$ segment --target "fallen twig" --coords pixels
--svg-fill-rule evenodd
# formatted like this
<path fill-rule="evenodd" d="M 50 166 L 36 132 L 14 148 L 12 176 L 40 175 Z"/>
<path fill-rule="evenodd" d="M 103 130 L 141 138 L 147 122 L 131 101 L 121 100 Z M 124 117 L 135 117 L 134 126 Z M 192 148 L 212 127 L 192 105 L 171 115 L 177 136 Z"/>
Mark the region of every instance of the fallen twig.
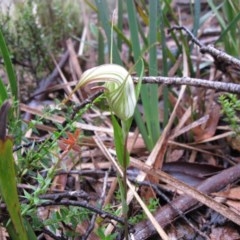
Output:
<path fill-rule="evenodd" d="M 232 93 L 236 93 L 240 94 L 240 84 L 230 83 L 221 82 L 217 81 L 212 81 L 201 79 L 186 77 L 172 77 L 152 76 L 142 77 L 142 83 L 145 84 L 147 83 L 152 84 L 176 85 L 186 85 L 198 87 L 203 87 L 209 89 L 213 89 L 221 91 L 224 91 Z M 137 83 L 139 79 L 138 77 L 133 77 L 133 80 Z"/>

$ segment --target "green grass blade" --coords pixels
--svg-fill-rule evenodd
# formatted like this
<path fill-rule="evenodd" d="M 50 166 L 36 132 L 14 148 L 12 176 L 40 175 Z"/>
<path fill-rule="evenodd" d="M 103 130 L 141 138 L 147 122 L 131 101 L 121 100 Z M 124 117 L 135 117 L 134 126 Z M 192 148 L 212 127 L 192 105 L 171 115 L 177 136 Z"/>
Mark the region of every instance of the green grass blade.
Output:
<path fill-rule="evenodd" d="M 98 65 L 101 65 L 105 63 L 105 59 L 104 46 L 104 39 L 101 31 L 98 31 Z"/>
<path fill-rule="evenodd" d="M 144 35 L 144 31 L 140 28 L 137 20 L 137 16 L 135 7 L 133 1 L 126 1 L 129 18 L 130 32 L 131 36 L 130 41 L 127 39 L 122 30 L 122 2 L 118 4 L 120 4 L 118 11 L 118 22 L 117 26 L 114 26 L 115 33 L 117 33 L 117 49 L 115 42 L 111 43 L 113 44 L 112 50 L 113 62 L 123 65 L 122 64 L 118 50 L 121 49 L 122 42 L 125 42 L 129 47 L 129 52 L 133 52 L 134 59 L 136 64 L 135 67 L 138 76 L 140 76 L 143 70 L 142 68 L 143 66 L 139 61 L 142 57 L 142 52 L 140 46 L 140 42 L 138 37 L 139 31 L 143 33 L 142 39 L 144 43 L 144 48 L 147 49 L 151 48 L 147 45 L 149 44 L 148 39 Z M 155 101 L 155 108 L 156 110 L 151 112 L 151 114 L 148 114 L 148 119 L 146 125 L 143 121 L 142 117 L 138 109 L 136 109 L 135 120 L 144 139 L 146 145 L 149 150 L 152 149 L 160 132 L 159 127 L 159 122 L 155 120 L 155 125 L 152 124 L 154 119 L 150 115 L 154 112 L 155 116 L 159 116 L 155 114 L 158 110 L 157 108 L 157 104 Z M 109 48 L 110 50 L 111 42 L 111 26 L 110 22 L 107 18 L 108 14 L 108 7 L 105 0 L 96 1 L 96 7 L 101 24 L 106 34 Z M 145 100 L 143 100 L 144 97 L 144 89 L 141 93 L 142 102 L 143 101 L 146 103 L 148 103 L 148 108 L 153 105 L 149 103 L 149 93 L 146 87 L 145 94 Z M 156 43 L 156 37 L 152 42 Z M 156 132 L 156 127 L 158 124 L 158 129 Z M 158 120 L 158 117 L 154 118 Z"/>
<path fill-rule="evenodd" d="M 11 60 L 10 55 L 3 35 L 1 29 L 0 30 L 0 49 L 3 58 L 4 64 L 8 78 L 9 83 L 11 92 L 11 97 L 14 103 L 13 107 L 10 112 L 9 115 L 9 119 L 10 119 L 9 123 L 10 127 L 9 128 L 16 137 L 17 134 L 18 136 L 19 137 L 15 138 L 15 143 L 19 143 L 21 140 L 20 134 L 18 135 L 17 132 L 19 133 L 21 132 L 21 122 L 17 121 L 19 116 L 19 108 L 17 103 L 16 105 L 18 98 L 18 83 L 13 66 Z M 0 82 L 1 99 L 6 99 L 6 95 L 8 99 L 8 92 L 6 91 L 6 87 L 4 86 L 2 81 L 0 81 L 1 83 Z"/>
<path fill-rule="evenodd" d="M 139 62 L 141 65 L 141 70 L 142 70 L 139 76 L 139 79 L 137 84 L 135 88 L 136 99 L 138 99 L 140 95 L 142 86 L 142 79 L 144 72 L 144 63 L 143 59 L 140 59 Z"/>
<path fill-rule="evenodd" d="M 229 2 L 225 2 L 225 3 L 222 8 L 226 19 L 227 24 L 226 28 L 221 29 L 223 30 L 218 40 L 217 41 L 218 43 L 221 42 L 224 44 L 225 51 L 230 54 L 237 57 L 239 56 L 239 46 L 240 44 L 238 34 L 239 25 L 240 13 L 239 14 L 240 9 L 238 5 L 235 6 L 230 0 Z"/>
<path fill-rule="evenodd" d="M 127 7 L 128 17 L 130 32 L 131 39 L 133 51 L 133 54 L 135 62 L 137 62 L 141 57 L 141 52 L 140 43 L 138 35 L 139 30 L 138 29 L 138 25 L 136 12 L 133 1 L 127 1 Z M 138 75 L 141 73 L 141 66 L 142 65 L 138 64 L 136 66 L 136 71 Z"/>
<path fill-rule="evenodd" d="M 145 95 L 148 96 L 148 100 L 143 102 L 144 109 L 146 120 L 149 126 L 148 125 L 148 130 L 152 139 L 153 143 L 155 144 L 158 139 L 160 135 L 159 116 L 158 111 L 159 113 L 158 106 L 158 85 L 156 84 L 147 84 L 143 90 L 144 91 L 146 91 Z M 157 57 L 157 48 L 156 48 L 159 19 L 158 17 L 159 7 L 159 2 L 157 1 L 150 1 L 149 4 L 149 35 L 148 37 L 149 41 L 148 45 L 151 46 L 149 50 L 149 72 L 150 76 L 157 76 L 158 74 Z"/>
<path fill-rule="evenodd" d="M 121 31 L 117 26 L 113 26 L 114 31 L 117 33 L 118 37 L 118 39 L 117 37 L 118 43 L 119 44 L 121 43 L 119 42 L 124 42 L 129 48 L 131 52 L 132 46 L 132 44 L 129 40 L 124 34 L 125 33 Z M 122 41 L 118 40 L 120 38 L 121 40 Z"/>
<path fill-rule="evenodd" d="M 141 75 L 142 68 L 141 64 L 137 61 L 141 58 L 141 52 L 140 43 L 138 35 L 139 31 L 139 28 L 137 20 L 136 10 L 133 1 L 127 1 L 127 8 L 129 23 L 130 32 L 131 36 L 131 40 L 133 44 L 132 46 L 133 50 L 133 54 L 136 65 L 136 71 L 139 77 L 140 73 Z M 152 135 L 152 121 L 149 119 L 153 116 L 149 116 L 147 111 L 146 113 L 146 107 L 150 101 L 149 100 L 149 96 L 148 87 L 146 86 L 142 86 L 141 95 L 142 102 L 144 107 L 144 115 L 146 119 L 146 121 L 147 131 L 142 129 L 144 129 L 144 124 L 140 118 L 139 119 L 140 115 L 137 110 L 136 108 L 135 119 L 138 125 L 140 131 L 144 139 L 145 143 L 149 150 L 152 149 L 155 143 L 154 138 Z"/>
<path fill-rule="evenodd" d="M 199 27 L 200 23 L 200 19 L 201 15 L 200 16 L 201 10 L 201 1 L 194 1 L 194 19 L 193 28 L 193 32 L 194 36 L 197 36 L 197 34 Z"/>
<path fill-rule="evenodd" d="M 137 107 L 134 114 L 134 118 L 140 132 L 143 138 L 145 144 L 148 150 L 151 150 L 152 149 L 152 145 L 151 140 L 148 134 L 147 130 L 143 121 L 142 118 L 140 111 L 139 111 Z"/>
<path fill-rule="evenodd" d="M 1 78 L 0 79 L 0 106 L 4 101 L 5 100 L 9 97 L 8 96 L 7 90 Z"/>
<path fill-rule="evenodd" d="M 112 42 L 111 39 L 111 24 L 108 19 L 107 17 L 109 16 L 108 9 L 108 5 L 106 1 L 107 0 L 96 0 L 95 2 L 98 10 L 99 18 L 101 22 L 103 28 L 106 34 L 108 45 L 109 52 L 110 52 L 111 46 L 112 43 L 112 58 L 113 56 L 112 63 L 116 63 L 120 65 L 122 65 L 122 62 L 116 45 L 114 41 Z"/>
<path fill-rule="evenodd" d="M 239 4 L 235 1 L 224 1 L 216 6 L 215 2 L 212 0 L 208 0 L 208 2 L 218 21 L 222 29 L 222 33 L 217 41 L 217 43 L 223 42 L 222 43 L 226 52 L 234 56 L 239 56 L 239 48 L 240 44 L 238 34 L 239 25 L 238 24 L 240 16 L 239 15 Z"/>
<path fill-rule="evenodd" d="M 117 25 L 120 32 L 123 32 L 123 1 L 118 1 L 118 21 Z M 117 46 L 120 52 L 122 49 L 122 38 L 118 37 L 117 40 Z"/>
<path fill-rule="evenodd" d="M 222 28 L 225 29 L 226 27 L 226 26 L 225 22 L 223 18 L 218 10 L 223 4 L 223 2 L 218 6 L 215 5 L 213 1 L 214 0 L 208 0 L 208 3 L 219 22 Z"/>
<path fill-rule="evenodd" d="M 240 18 L 240 14 L 239 12 L 223 31 L 220 36 L 218 40 L 216 41 L 218 42 L 225 41 L 223 40 L 228 39 L 228 33 L 232 31 L 232 30 L 236 31 L 237 27 L 237 23 L 239 22 Z M 237 49 L 236 39 L 233 39 L 231 38 L 232 45 L 234 49 L 234 51 L 231 51 L 231 53 L 228 51 L 228 53 L 229 53 L 235 56 L 239 56 L 238 47 Z M 235 36 L 238 34 L 234 33 L 230 36 Z"/>
<path fill-rule="evenodd" d="M 10 85 L 12 96 L 14 99 L 14 101 L 18 100 L 18 84 L 14 69 L 10 58 L 10 54 L 6 45 L 5 40 L 3 36 L 1 29 L 0 31 L 0 47 L 2 54 L 2 55 L 4 62 Z"/>
<path fill-rule="evenodd" d="M 167 47 L 166 42 L 165 31 L 164 27 L 165 27 L 164 21 L 164 17 L 163 10 L 162 8 L 164 4 L 161 1 L 161 5 L 159 9 L 160 24 L 160 39 L 162 50 L 162 74 L 163 76 L 167 76 L 168 72 L 167 53 Z M 167 125 L 169 117 L 169 113 L 170 105 L 168 98 L 169 92 L 169 88 L 166 86 L 164 86 L 163 92 L 164 110 L 164 120 L 163 124 L 164 126 Z"/>
<path fill-rule="evenodd" d="M 143 139 L 148 139 L 148 135 L 140 113 L 136 106 L 135 111 L 134 115 L 135 119 L 135 120 L 140 131 L 142 133 Z M 142 66 L 142 71 L 139 77 L 138 83 L 137 84 L 135 88 L 136 99 L 140 99 L 139 98 L 141 92 L 142 84 L 142 79 L 144 72 L 144 64 L 143 59 L 139 59 L 141 60 L 139 61 Z M 133 118 L 129 118 L 125 123 L 125 132 L 129 132 L 130 128 L 132 124 Z M 147 148 L 151 149 L 151 146 L 147 146 Z M 146 141 L 147 144 L 150 141 Z"/>

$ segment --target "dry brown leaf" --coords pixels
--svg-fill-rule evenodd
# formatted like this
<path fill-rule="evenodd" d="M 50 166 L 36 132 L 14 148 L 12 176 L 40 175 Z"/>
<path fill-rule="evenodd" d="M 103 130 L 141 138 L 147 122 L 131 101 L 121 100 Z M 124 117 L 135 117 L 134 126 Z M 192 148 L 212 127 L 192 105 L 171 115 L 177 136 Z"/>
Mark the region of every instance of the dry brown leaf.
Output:
<path fill-rule="evenodd" d="M 211 112 L 210 110 L 208 121 L 207 121 L 205 126 L 203 130 L 202 128 L 198 128 L 199 131 L 201 129 L 201 131 L 195 132 L 195 139 L 196 141 L 200 141 L 205 140 L 212 137 L 215 133 L 217 128 L 220 116 L 220 107 L 218 104 L 214 103 L 213 104 L 211 108 Z"/>
<path fill-rule="evenodd" d="M 195 137 L 195 135 L 201 135 L 203 131 L 202 130 L 201 125 L 207 122 L 209 118 L 209 115 L 206 115 L 202 117 L 201 118 L 196 120 L 197 121 L 192 122 L 178 131 L 179 132 L 175 132 L 173 136 L 170 138 L 172 139 L 177 137 L 185 133 L 191 131 L 189 130 L 193 131 Z"/>

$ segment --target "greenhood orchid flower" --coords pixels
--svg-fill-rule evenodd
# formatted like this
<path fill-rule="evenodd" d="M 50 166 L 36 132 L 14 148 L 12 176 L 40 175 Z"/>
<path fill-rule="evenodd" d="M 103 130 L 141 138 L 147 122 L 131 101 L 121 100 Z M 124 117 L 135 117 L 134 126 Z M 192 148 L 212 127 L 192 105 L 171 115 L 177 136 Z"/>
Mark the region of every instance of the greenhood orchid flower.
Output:
<path fill-rule="evenodd" d="M 84 72 L 81 77 L 78 83 L 73 91 L 70 96 L 78 89 L 87 84 L 101 82 L 105 83 L 103 86 L 105 90 L 106 97 L 111 110 L 116 116 L 125 121 L 133 116 L 136 104 L 136 97 L 134 88 L 134 84 L 131 76 L 127 70 L 120 65 L 112 64 L 105 64 L 90 69 Z M 69 99 L 69 98 L 64 101 L 65 104 Z"/>

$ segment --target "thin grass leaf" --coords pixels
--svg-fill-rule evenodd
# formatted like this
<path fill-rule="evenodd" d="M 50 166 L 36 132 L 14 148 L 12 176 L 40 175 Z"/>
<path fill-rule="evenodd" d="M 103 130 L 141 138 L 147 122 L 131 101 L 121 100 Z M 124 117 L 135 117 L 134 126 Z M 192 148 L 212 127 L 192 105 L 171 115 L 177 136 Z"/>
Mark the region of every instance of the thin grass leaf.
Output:
<path fill-rule="evenodd" d="M 18 100 L 18 84 L 14 69 L 10 58 L 10 54 L 7 47 L 6 43 L 1 30 L 0 31 L 0 47 L 2 54 L 2 58 L 3 56 L 4 63 L 8 78 L 11 90 L 12 96 L 15 101 Z"/>
<path fill-rule="evenodd" d="M 97 10 L 96 6 L 89 1 L 88 0 L 84 0 L 84 1 L 90 8 L 91 9 L 95 12 L 97 12 Z"/>
<path fill-rule="evenodd" d="M 194 16 L 193 29 L 192 33 L 193 31 L 194 36 L 197 36 L 197 33 L 200 25 L 200 21 L 201 7 L 201 1 L 194 1 Z"/>
<path fill-rule="evenodd" d="M 219 44 L 219 42 L 223 42 L 225 50 L 230 54 L 234 56 L 239 56 L 239 47 L 240 43 L 239 40 L 238 34 L 239 25 L 237 25 L 239 21 L 240 17 L 240 15 L 239 10 L 240 12 L 239 6 L 235 6 L 230 0 L 230 2 L 226 2 L 223 6 L 224 13 L 225 11 L 226 13 L 227 23 L 230 22 L 222 32 L 220 36 L 217 41 Z"/>
<path fill-rule="evenodd" d="M 221 41 L 224 45 L 225 51 L 234 56 L 238 56 L 239 48 L 240 42 L 239 44 L 238 30 L 239 26 L 236 26 L 237 23 L 239 19 L 239 4 L 235 1 L 224 1 L 216 6 L 214 2 L 212 0 L 208 0 L 208 2 L 212 10 L 215 14 L 223 31 L 218 41 L 217 40 L 218 44 Z"/>
<path fill-rule="evenodd" d="M 0 106 L 4 101 L 5 100 L 9 97 L 8 96 L 7 90 L 1 78 L 0 79 Z"/>
<path fill-rule="evenodd" d="M 148 40 L 146 36 L 145 37 L 145 32 L 144 28 L 142 28 L 140 23 L 138 21 L 139 28 L 138 28 L 139 30 L 139 34 L 142 40 L 143 44 L 143 48 L 148 48 L 149 47 L 148 44 Z"/>
<path fill-rule="evenodd" d="M 208 0 L 208 3 L 219 22 L 222 28 L 225 29 L 226 27 L 226 26 L 225 22 L 223 18 L 218 10 L 219 8 L 223 6 L 224 2 L 223 2 L 217 6 L 214 4 L 213 0 Z"/>
<path fill-rule="evenodd" d="M 149 127 L 150 135 L 152 136 L 154 145 L 156 143 L 160 135 L 159 116 L 158 111 L 159 113 L 158 106 L 158 85 L 156 84 L 148 84 L 143 91 L 147 90 L 146 91 L 146 96 L 148 93 L 148 101 L 143 102 L 144 109 L 145 111 L 145 115 L 147 123 L 149 123 Z M 157 76 L 158 74 L 157 57 L 157 50 L 156 46 L 157 40 L 157 36 L 159 20 L 158 16 L 159 8 L 159 2 L 157 1 L 150 1 L 149 4 L 149 34 L 148 39 L 149 37 L 149 41 L 148 46 L 152 46 L 149 50 L 149 72 L 150 76 Z"/>
<path fill-rule="evenodd" d="M 117 37 L 118 45 L 123 42 L 129 47 L 129 51 L 133 50 L 132 49 L 132 44 L 130 40 L 128 39 L 124 33 L 124 32 L 121 31 L 118 27 L 114 25 L 113 28 L 115 32 L 116 32 L 118 36 Z"/>
<path fill-rule="evenodd" d="M 117 26 L 119 30 L 120 33 L 124 32 L 123 31 L 123 1 L 118 1 L 118 19 Z M 121 52 L 122 48 L 122 38 L 118 37 L 117 40 L 117 46 L 120 52 Z"/>
<path fill-rule="evenodd" d="M 143 8 L 147 5 L 140 6 L 139 2 L 135 1 L 135 3 L 136 9 L 138 13 L 145 25 L 149 25 L 149 17 L 148 17 L 149 15 L 146 8 L 145 9 Z"/>
<path fill-rule="evenodd" d="M 101 65 L 105 63 L 105 59 L 104 46 L 104 38 L 101 31 L 98 31 L 98 64 Z"/>
<path fill-rule="evenodd" d="M 224 41 L 224 40 L 228 38 L 228 33 L 232 31 L 233 30 L 235 31 L 238 23 L 240 19 L 240 13 L 238 13 L 234 18 L 222 32 L 220 36 L 217 41 L 218 42 Z M 232 41 L 233 51 L 229 52 L 229 51 L 227 52 L 235 56 L 239 56 L 239 51 L 237 42 L 240 40 L 233 37 L 237 35 L 236 34 L 235 32 L 233 35 L 232 33 Z"/>
<path fill-rule="evenodd" d="M 137 20 L 136 10 L 133 1 L 127 1 L 127 9 L 129 21 L 129 25 L 131 37 L 132 42 L 134 43 L 133 46 L 133 51 L 134 59 L 137 64 L 136 65 L 136 71 L 138 75 L 138 77 L 141 73 L 141 65 L 137 63 L 140 58 L 141 58 L 141 54 L 140 43 L 138 35 L 139 31 L 139 28 Z M 143 123 L 139 113 L 137 111 L 139 110 L 136 110 L 135 119 L 138 125 L 140 132 L 141 132 L 144 139 L 145 143 L 149 150 L 152 149 L 155 143 L 154 141 L 154 137 L 152 136 L 150 116 L 146 115 L 149 113 L 145 113 L 146 109 L 145 110 L 145 105 L 148 105 L 149 101 L 149 94 L 148 89 L 146 86 L 142 86 L 141 95 L 142 102 L 144 107 L 144 115 L 146 119 L 147 131 L 142 129 L 144 129 L 144 123 Z"/>
<path fill-rule="evenodd" d="M 135 93 L 136 99 L 138 99 L 140 95 L 142 84 L 142 79 L 144 72 L 144 63 L 142 59 L 141 58 L 139 62 L 141 63 L 142 67 L 142 71 L 139 77 L 137 84 L 135 88 Z M 127 132 L 128 133 L 132 124 L 133 118 L 132 116 L 131 119 L 130 117 L 127 121 L 126 120 L 124 124 L 125 128 L 125 132 Z M 144 128 L 145 130 L 145 126 L 143 126 Z M 135 113 L 133 114 L 136 114 L 136 110 Z M 141 119 L 141 116 L 140 117 Z"/>
<path fill-rule="evenodd" d="M 141 64 L 141 68 L 142 72 L 141 70 L 139 77 L 138 82 L 135 88 L 136 99 L 138 99 L 140 95 L 142 87 L 142 79 L 144 72 L 144 63 L 143 59 L 140 59 L 139 62 Z"/>
<path fill-rule="evenodd" d="M 117 37 L 124 41 L 124 42 L 130 46 L 129 52 L 130 50 L 131 52 L 131 46 L 133 49 L 133 53 L 135 61 L 136 62 L 137 62 L 136 66 L 136 70 L 138 74 L 138 76 L 140 75 L 143 69 L 142 68 L 142 64 L 139 63 L 139 59 L 141 58 L 142 54 L 142 52 L 140 48 L 140 43 L 138 37 L 138 32 L 142 32 L 142 36 L 145 46 L 146 50 L 148 47 L 148 41 L 144 34 L 144 30 L 143 32 L 141 28 L 138 27 L 138 25 L 136 13 L 133 2 L 129 1 L 128 1 L 126 5 L 131 4 L 135 12 L 129 16 L 129 21 L 130 25 L 134 20 L 134 23 L 132 29 L 135 28 L 135 32 L 133 35 L 131 32 L 131 43 L 130 41 L 126 41 L 126 38 L 118 27 L 114 26 L 114 28 L 118 34 Z M 104 1 L 96 1 L 96 3 L 99 15 L 99 18 L 104 29 L 108 40 L 108 44 L 111 40 L 111 30 L 110 25 L 107 19 L 108 14 L 107 12 L 107 8 L 106 1 L 102 0 Z M 142 119 L 141 114 L 138 112 L 135 116 L 137 124 L 143 137 L 145 142 L 148 149 L 152 149 L 154 145 L 151 135 L 149 138 L 148 134 L 149 134 L 146 129 L 145 124 Z M 116 47 L 114 45 L 112 48 L 113 50 L 113 58 L 117 59 L 114 56 L 115 55 L 114 51 L 116 51 Z M 149 101 L 148 96 L 146 96 L 144 101 Z M 120 14 L 121 12 L 121 7 L 119 12 Z M 132 10 L 128 11 L 132 13 Z M 150 126 L 150 122 L 148 125 Z"/>
<path fill-rule="evenodd" d="M 145 4 L 141 6 L 140 5 L 136 0 L 134 3 L 136 7 L 136 12 L 137 10 L 138 15 L 142 20 L 145 25 L 148 26 L 149 24 L 149 13 L 147 8 L 147 5 Z M 140 36 L 144 46 L 144 48 L 148 48 L 148 40 L 146 36 L 145 35 L 145 30 L 143 26 L 142 28 L 142 23 L 139 21 L 137 21 L 139 33 L 139 37 Z"/>
<path fill-rule="evenodd" d="M 127 8 L 129 24 L 131 40 L 132 43 L 135 43 L 132 45 L 133 49 L 133 53 L 135 62 L 139 62 L 138 61 L 141 57 L 141 52 L 140 43 L 138 35 L 139 31 L 138 25 L 136 12 L 133 1 L 127 1 Z M 136 68 L 137 73 L 140 73 L 141 71 L 141 67 L 139 63 L 138 65 L 137 63 Z"/>
<path fill-rule="evenodd" d="M 101 22 L 101 24 L 106 34 L 108 45 L 109 52 L 111 48 L 113 50 L 112 55 L 113 59 L 111 59 L 112 61 L 112 63 L 116 63 L 120 65 L 122 65 L 122 63 L 118 50 L 114 40 L 113 43 L 111 40 L 111 24 L 108 19 L 109 14 L 108 9 L 108 5 L 106 1 L 104 0 L 96 0 L 95 2 L 98 10 L 99 18 Z M 111 45 L 111 43 L 112 44 L 112 48 Z"/>
<path fill-rule="evenodd" d="M 161 1 L 161 5 L 159 9 L 160 27 L 160 39 L 162 50 L 162 72 L 163 76 L 167 76 L 168 72 L 167 53 L 167 49 L 165 33 L 164 28 L 164 16 L 162 6 L 163 8 L 163 4 Z M 168 122 L 169 113 L 170 105 L 168 98 L 169 90 L 167 86 L 164 86 L 163 92 L 164 110 L 164 123 L 163 121 L 164 126 L 166 126 Z"/>

